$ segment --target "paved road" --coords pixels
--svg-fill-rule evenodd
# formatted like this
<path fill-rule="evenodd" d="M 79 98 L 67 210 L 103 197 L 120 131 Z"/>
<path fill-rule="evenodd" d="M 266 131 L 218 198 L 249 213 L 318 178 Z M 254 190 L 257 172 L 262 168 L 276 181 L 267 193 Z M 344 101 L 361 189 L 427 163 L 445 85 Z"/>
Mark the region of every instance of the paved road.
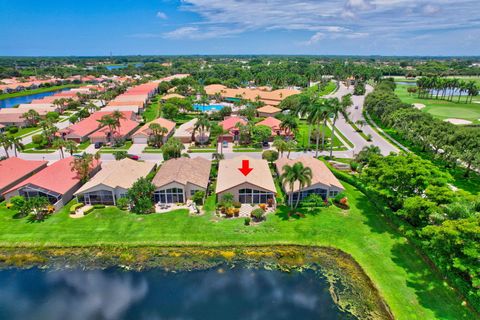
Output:
<path fill-rule="evenodd" d="M 393 145 L 377 133 L 368 123 L 361 128 L 366 135 L 370 134 L 373 137 L 371 142 L 366 141 L 359 133 L 355 131 L 351 125 L 347 123 L 344 117 L 341 115 L 337 121 L 336 126 L 348 140 L 350 140 L 354 146 L 350 153 L 357 154 L 366 146 L 373 145 L 379 146 L 383 155 L 387 155 L 392 152 L 398 153 L 399 152 L 398 148 Z M 349 117 L 353 123 L 359 120 L 365 121 L 363 114 L 363 110 L 365 98 L 365 95 L 361 96 L 352 96 L 353 105 L 348 109 Z M 341 82 L 337 91 L 328 97 L 335 97 L 340 98 L 345 95 L 353 92 L 353 86 L 347 87 Z M 368 85 L 366 87 L 366 95 L 374 89 Z M 358 109 L 354 108 L 358 105 Z"/>

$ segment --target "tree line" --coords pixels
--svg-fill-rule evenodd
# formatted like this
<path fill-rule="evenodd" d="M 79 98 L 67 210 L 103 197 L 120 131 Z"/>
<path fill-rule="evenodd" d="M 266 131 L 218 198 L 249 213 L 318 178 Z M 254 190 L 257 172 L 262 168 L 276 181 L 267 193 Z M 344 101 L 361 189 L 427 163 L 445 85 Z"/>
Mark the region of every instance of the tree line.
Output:
<path fill-rule="evenodd" d="M 419 98 L 432 99 L 440 99 L 449 101 L 453 101 L 455 96 L 457 96 L 457 102 L 460 102 L 463 93 L 467 104 L 472 102 L 473 97 L 479 95 L 479 87 L 474 80 L 466 81 L 455 78 L 445 78 L 434 76 L 432 77 L 423 77 L 417 80 L 418 96 Z"/>
<path fill-rule="evenodd" d="M 480 197 L 463 190 L 454 191 L 450 186 L 453 181 L 452 176 L 442 170 L 431 162 L 410 153 L 392 154 L 384 157 L 380 155 L 380 150 L 374 146 L 370 146 L 361 151 L 356 160 L 362 164 L 358 180 L 345 174 L 347 181 L 354 184 L 366 193 L 370 201 L 376 204 L 398 226 L 400 231 L 410 238 L 412 242 L 422 247 L 425 253 L 435 264 L 464 295 L 472 306 L 480 306 L 480 267 L 478 260 L 480 253 Z"/>
<path fill-rule="evenodd" d="M 365 110 L 384 125 L 395 130 L 401 136 L 423 151 L 431 154 L 433 158 L 443 160 L 447 167 L 451 168 L 455 168 L 459 166 L 465 167 L 465 176 L 468 176 L 472 169 L 480 168 L 480 127 L 459 126 L 437 119 L 428 113 L 419 110 L 408 104 L 402 102 L 398 96 L 394 93 L 395 85 L 392 80 L 381 81 L 376 87 L 375 90 L 366 97 L 365 104 Z"/>

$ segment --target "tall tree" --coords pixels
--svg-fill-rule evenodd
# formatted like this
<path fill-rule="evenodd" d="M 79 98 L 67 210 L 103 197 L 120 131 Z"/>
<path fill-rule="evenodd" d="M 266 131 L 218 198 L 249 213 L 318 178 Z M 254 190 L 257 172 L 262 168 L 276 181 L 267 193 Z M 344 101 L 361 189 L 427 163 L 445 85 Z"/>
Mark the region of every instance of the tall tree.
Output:
<path fill-rule="evenodd" d="M 308 167 L 304 167 L 301 162 L 297 162 L 291 166 L 290 165 L 286 165 L 282 168 L 283 172 L 280 177 L 282 184 L 289 186 L 290 192 L 289 203 L 292 209 L 294 208 L 293 203 L 294 184 L 298 181 L 299 187 L 299 193 L 295 204 L 295 208 L 297 207 L 300 199 L 300 192 L 303 188 L 311 185 L 312 174 L 312 170 Z"/>

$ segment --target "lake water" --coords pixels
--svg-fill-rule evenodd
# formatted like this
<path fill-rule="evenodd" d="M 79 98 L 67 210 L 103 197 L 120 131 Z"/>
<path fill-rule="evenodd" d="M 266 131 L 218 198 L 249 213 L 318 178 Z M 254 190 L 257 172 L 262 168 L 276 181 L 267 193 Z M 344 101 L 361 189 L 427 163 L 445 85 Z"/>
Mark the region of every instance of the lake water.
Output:
<path fill-rule="evenodd" d="M 122 69 L 127 67 L 129 65 L 125 64 L 123 65 L 105 65 L 105 68 L 110 71 L 113 70 Z M 144 66 L 143 65 L 145 64 L 141 63 L 137 63 L 132 65 L 137 68 Z"/>
<path fill-rule="evenodd" d="M 461 92 L 457 89 L 447 89 L 446 91 L 446 95 L 449 96 L 453 93 L 454 96 L 465 96 L 469 94 L 466 92 Z M 395 83 L 398 85 L 417 86 L 416 82 L 397 81 Z M 437 94 L 437 90 L 432 89 L 430 92 L 435 96 Z M 443 91 L 444 90 L 440 90 L 439 95 L 442 95 Z"/>
<path fill-rule="evenodd" d="M 21 320 L 46 319 L 50 320 L 119 319 L 133 320 L 154 319 L 270 319 L 353 319 L 349 315 L 340 311 L 333 302 L 328 290 L 327 281 L 311 271 L 286 273 L 278 271 L 254 270 L 240 268 L 226 269 L 228 268 L 176 273 L 154 270 L 139 272 L 123 271 L 116 269 L 85 271 L 45 271 L 37 269 L 21 270 L 14 269 L 0 271 L 0 319 Z"/>
<path fill-rule="evenodd" d="M 0 101 L 0 108 L 11 108 L 19 104 L 29 103 L 33 100 L 36 99 L 40 99 L 44 97 L 50 96 L 58 92 L 64 90 L 57 90 L 55 91 L 40 93 L 29 95 L 19 97 L 9 98 L 1 100 Z"/>

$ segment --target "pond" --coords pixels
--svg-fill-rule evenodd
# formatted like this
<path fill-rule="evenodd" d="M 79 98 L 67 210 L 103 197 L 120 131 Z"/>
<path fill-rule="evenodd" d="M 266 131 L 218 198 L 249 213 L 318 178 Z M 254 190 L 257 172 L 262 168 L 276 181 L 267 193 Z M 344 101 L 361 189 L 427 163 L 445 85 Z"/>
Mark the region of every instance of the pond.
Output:
<path fill-rule="evenodd" d="M 58 92 L 62 91 L 64 90 L 58 90 L 54 91 L 46 92 L 16 97 L 9 98 L 1 100 L 0 101 L 0 108 L 11 108 L 19 104 L 23 104 L 28 103 L 35 99 L 41 99 L 41 98 L 53 95 Z"/>
<path fill-rule="evenodd" d="M 84 271 L 76 270 L 6 269 L 0 271 L 0 319 L 16 320 L 43 319 L 55 320 L 114 319 L 288 319 L 354 319 L 338 309 L 331 297 L 326 279 L 313 271 L 293 272 L 270 271 L 264 269 L 228 268 L 216 267 L 204 270 L 176 272 L 167 272 L 160 269 L 152 269 L 145 271 L 124 271 L 116 268 Z"/>
<path fill-rule="evenodd" d="M 127 64 L 118 64 L 114 65 L 105 65 L 105 68 L 110 71 L 115 70 L 126 68 L 130 65 Z M 141 63 L 134 63 L 136 64 L 131 64 L 136 68 L 138 68 L 143 66 L 145 64 Z"/>

